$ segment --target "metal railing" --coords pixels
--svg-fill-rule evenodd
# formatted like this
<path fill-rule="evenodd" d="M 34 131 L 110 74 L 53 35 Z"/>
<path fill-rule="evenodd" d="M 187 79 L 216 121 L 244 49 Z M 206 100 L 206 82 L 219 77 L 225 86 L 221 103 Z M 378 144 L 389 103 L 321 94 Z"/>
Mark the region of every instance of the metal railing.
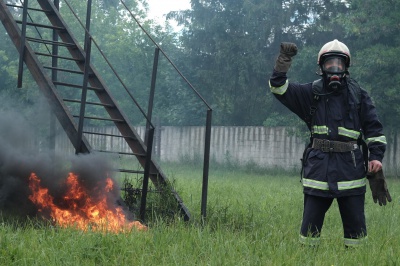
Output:
<path fill-rule="evenodd" d="M 205 140 L 204 147 L 203 170 L 202 196 L 201 205 L 201 215 L 204 220 L 206 216 L 207 196 L 210 153 L 212 110 L 206 101 L 172 61 L 168 55 L 141 24 L 123 0 L 119 0 L 131 17 L 153 44 L 155 48 L 154 58 L 149 100 L 147 114 L 143 109 L 129 90 L 128 87 L 117 72 L 115 68 L 108 59 L 96 41 L 90 33 L 90 22 L 92 1 L 88 0 L 87 4 L 86 25 L 81 21 L 68 0 L 63 0 L 68 8 L 85 32 L 85 38 L 84 45 L 85 57 L 84 80 L 83 80 L 81 104 L 78 129 L 78 137 L 77 142 L 81 144 L 81 140 L 83 133 L 83 123 L 86 99 L 86 94 L 88 83 L 88 72 L 92 47 L 93 44 L 126 92 L 146 120 L 146 128 L 145 141 L 147 148 L 147 160 L 144 172 L 142 203 L 140 211 L 143 221 L 146 202 L 146 198 L 150 167 L 151 154 L 155 127 L 152 122 L 152 118 L 154 95 L 158 69 L 159 56 L 160 52 L 179 75 L 194 93 L 203 103 L 206 108 Z M 22 38 L 26 38 L 25 33 L 28 14 L 27 10 L 28 4 L 28 0 L 24 0 L 23 6 Z M 22 66 L 19 66 L 18 87 L 22 87 Z M 21 38 L 21 45 L 20 58 L 23 58 L 23 48 L 25 41 Z M 59 10 L 59 0 L 54 0 L 54 4 Z M 52 65 L 56 66 L 57 62 L 53 60 Z M 57 52 L 53 46 L 52 54 Z M 53 70 L 52 75 L 56 77 L 57 74 Z M 24 61 L 20 59 L 20 65 Z M 75 152 L 80 153 L 79 148 Z"/>

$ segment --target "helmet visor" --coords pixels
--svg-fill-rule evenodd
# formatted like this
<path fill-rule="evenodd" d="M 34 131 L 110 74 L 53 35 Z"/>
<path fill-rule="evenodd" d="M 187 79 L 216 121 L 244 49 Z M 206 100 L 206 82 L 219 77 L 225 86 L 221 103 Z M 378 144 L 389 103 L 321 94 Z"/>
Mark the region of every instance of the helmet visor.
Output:
<path fill-rule="evenodd" d="M 345 70 L 345 59 L 341 57 L 328 57 L 324 62 L 322 66 L 322 70 L 325 72 L 334 73 L 343 73 Z"/>

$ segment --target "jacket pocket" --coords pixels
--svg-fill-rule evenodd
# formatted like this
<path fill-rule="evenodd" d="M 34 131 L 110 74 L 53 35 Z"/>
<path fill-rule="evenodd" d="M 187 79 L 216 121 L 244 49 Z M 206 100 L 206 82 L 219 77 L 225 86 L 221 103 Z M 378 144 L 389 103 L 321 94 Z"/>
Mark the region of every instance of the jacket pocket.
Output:
<path fill-rule="evenodd" d="M 315 179 L 317 180 L 321 180 L 325 178 L 325 169 L 324 164 L 323 166 L 325 160 L 326 154 L 319 150 L 312 149 L 308 154 L 308 156 L 305 163 L 304 170 L 304 176 L 307 178 Z"/>
<path fill-rule="evenodd" d="M 363 155 L 359 149 L 353 151 L 354 157 L 353 156 L 351 152 L 339 153 L 338 155 L 340 159 L 339 162 L 341 162 L 341 166 L 339 169 L 339 176 L 340 176 L 346 180 L 350 180 L 363 178 L 365 174 L 364 160 Z"/>

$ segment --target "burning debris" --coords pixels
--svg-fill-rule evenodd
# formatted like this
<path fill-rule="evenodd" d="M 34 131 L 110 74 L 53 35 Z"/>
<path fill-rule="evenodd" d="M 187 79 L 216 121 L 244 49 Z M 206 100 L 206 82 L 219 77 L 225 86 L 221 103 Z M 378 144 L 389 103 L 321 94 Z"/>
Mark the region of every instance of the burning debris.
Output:
<path fill-rule="evenodd" d="M 79 229 L 85 230 L 90 229 L 96 231 L 109 231 L 118 233 L 123 231 L 130 230 L 134 227 L 139 230 L 144 230 L 147 228 L 138 221 L 128 222 L 122 207 L 115 207 L 115 201 L 107 197 L 114 191 L 114 183 L 110 177 L 106 179 L 98 182 L 98 186 L 92 188 L 93 193 L 88 193 L 90 192 L 79 179 L 77 175 L 70 173 L 64 182 L 66 189 L 64 193 L 57 198 L 50 195 L 48 189 L 41 186 L 41 181 L 34 172 L 29 176 L 29 187 L 32 194 L 28 197 L 38 208 L 38 212 L 47 217 L 51 217 L 56 224 L 62 227 L 74 226 Z"/>
<path fill-rule="evenodd" d="M 134 229 L 146 231 L 147 227 L 134 220 L 134 215 L 126 209 L 120 195 L 120 190 L 111 175 L 111 166 L 105 158 L 99 155 L 93 154 L 72 156 L 66 159 L 46 153 L 38 154 L 28 148 L 26 141 L 32 139 L 20 132 L 31 133 L 14 124 L 19 122 L 14 115 L 11 119 L 3 116 L 0 120 L 1 127 L 0 132 L 0 211 L 25 217 L 39 217 L 50 221 L 54 224 L 61 227 L 73 227 L 83 230 L 118 232 L 124 232 Z"/>

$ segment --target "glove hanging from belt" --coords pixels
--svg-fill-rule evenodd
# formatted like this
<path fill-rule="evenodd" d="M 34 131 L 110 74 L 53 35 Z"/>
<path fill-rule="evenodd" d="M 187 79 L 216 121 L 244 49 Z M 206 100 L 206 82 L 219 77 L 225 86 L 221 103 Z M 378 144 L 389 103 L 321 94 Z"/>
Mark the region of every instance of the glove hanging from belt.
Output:
<path fill-rule="evenodd" d="M 387 184 L 382 170 L 379 171 L 375 173 L 368 173 L 367 176 L 371 190 L 373 199 L 375 203 L 379 202 L 379 206 L 386 205 L 387 200 L 389 202 L 393 201 L 387 187 Z"/>

